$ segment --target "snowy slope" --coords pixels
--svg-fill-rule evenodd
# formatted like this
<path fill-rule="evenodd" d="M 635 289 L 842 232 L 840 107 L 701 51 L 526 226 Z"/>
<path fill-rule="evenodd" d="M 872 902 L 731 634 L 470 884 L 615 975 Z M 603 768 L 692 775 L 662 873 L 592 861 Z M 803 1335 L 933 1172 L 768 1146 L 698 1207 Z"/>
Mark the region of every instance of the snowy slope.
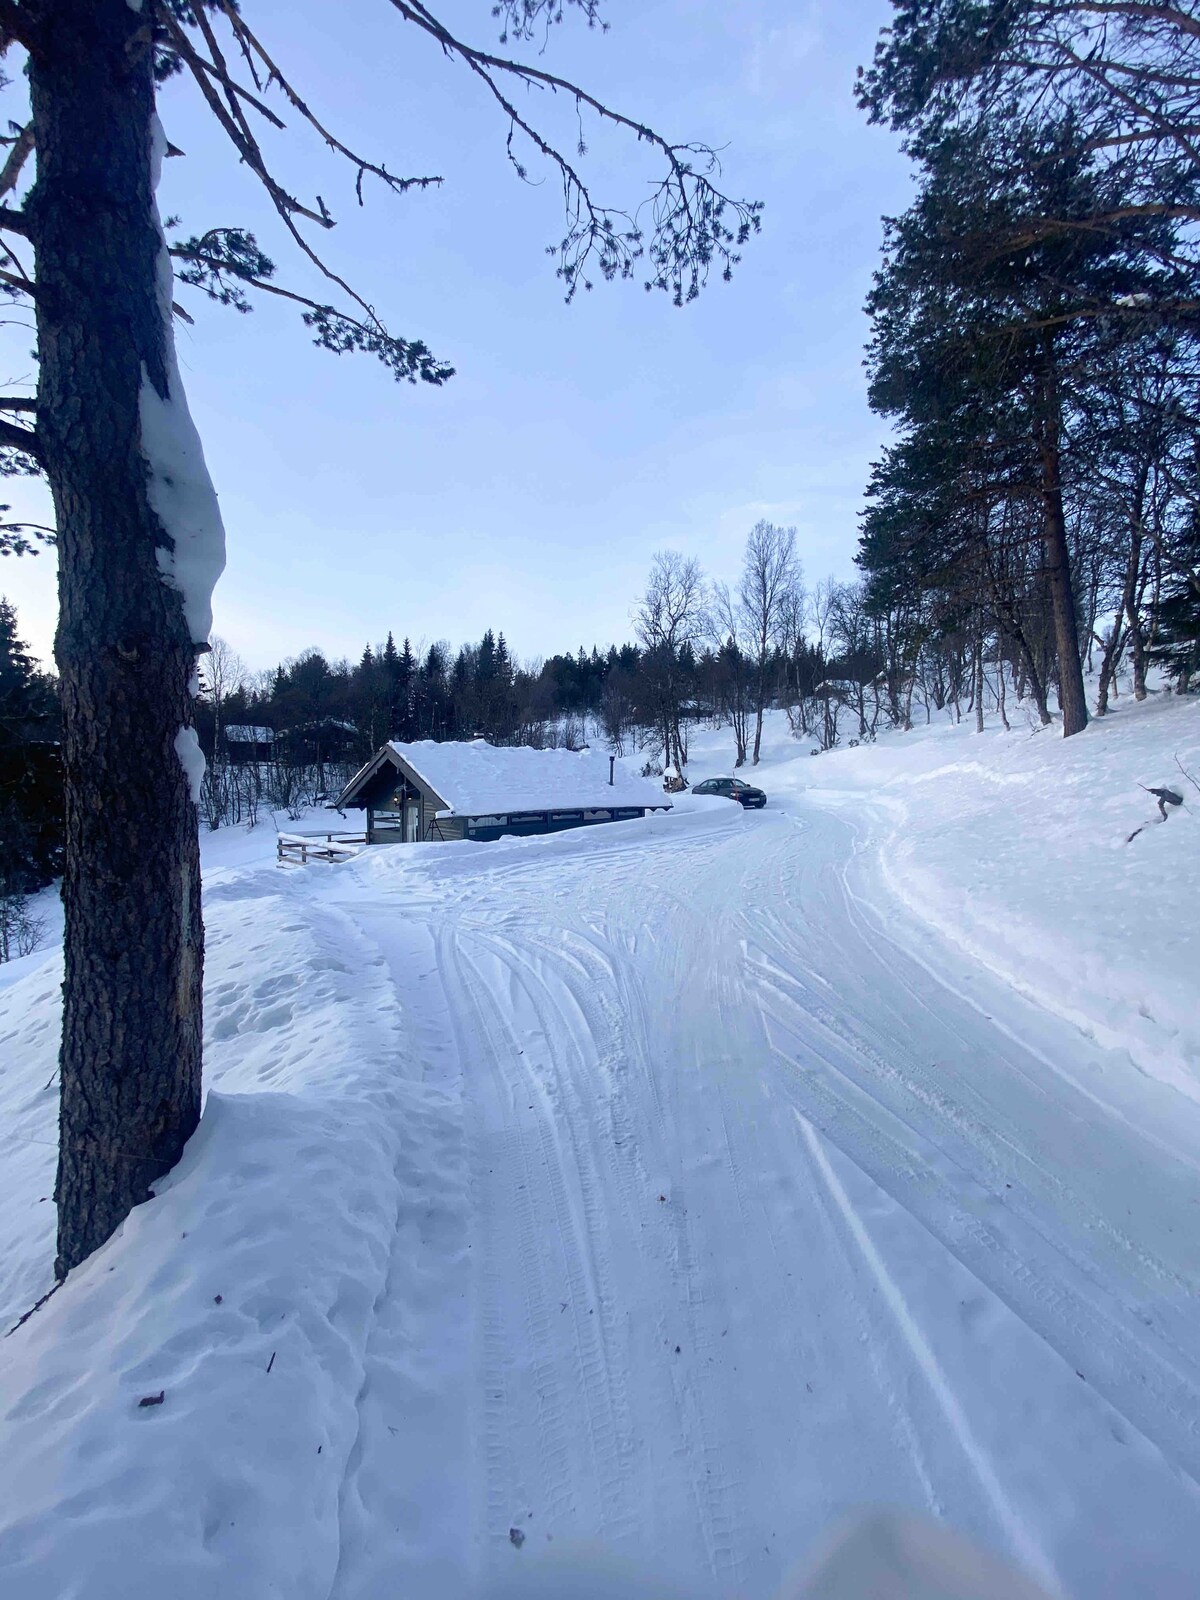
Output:
<path fill-rule="evenodd" d="M 1124 696 L 1109 716 L 1068 741 L 1016 711 L 1010 733 L 991 714 L 981 736 L 971 720 L 955 726 L 948 713 L 908 734 L 884 733 L 875 745 L 808 757 L 806 740 L 792 740 L 782 714 L 773 716 L 757 778 L 780 800 L 802 797 L 847 810 L 866 828 L 890 888 L 909 908 L 1016 986 L 1104 1043 L 1127 1052 L 1139 1069 L 1200 1097 L 1200 1009 L 1195 998 L 1200 943 L 1195 910 L 1200 897 L 1200 793 L 1180 767 L 1200 782 L 1200 701 L 1156 694 L 1140 705 Z M 693 782 L 729 764 L 729 735 L 701 734 L 690 766 Z M 1163 826 L 1155 801 L 1142 786 L 1173 788 L 1186 802 Z"/>
<path fill-rule="evenodd" d="M 158 1197 L 0 1348 L 0 1588 L 25 1600 L 114 1600 L 134 1592 L 238 1600 L 444 1600 L 527 1584 L 540 1556 L 587 1546 L 693 1594 L 766 1598 L 847 1511 L 880 1502 L 945 1521 L 1070 1597 L 1191 1596 L 1200 1552 L 1199 1104 L 1116 1045 L 1019 995 L 929 919 L 978 916 L 983 950 L 988 876 L 955 901 L 956 874 L 997 860 L 1024 927 L 1059 903 L 1048 876 L 1100 896 L 1064 845 L 1080 827 L 1090 849 L 1154 811 L 1143 796 L 1114 811 L 1127 774 L 1195 738 L 1192 707 L 1158 705 L 1072 742 L 936 731 L 833 757 L 776 759 L 758 770 L 772 803 L 756 815 L 688 796 L 674 814 L 527 841 L 378 848 L 341 867 L 276 868 L 267 830 L 205 837 L 210 1092 L 200 1133 Z M 0 1303 L 17 1315 L 49 1285 L 58 957 L 46 951 L 17 964 L 0 996 Z M 1191 869 L 1187 815 L 1134 840 L 1175 851 L 1170 872 L 1148 851 L 1122 884 L 1126 919 Z M 1047 804 L 1068 782 L 1097 800 L 1103 819 Z M 1163 997 L 1148 987 L 1149 1026 L 1168 1036 L 1170 957 Z M 1011 842 L 1049 814 L 1037 867 Z"/>

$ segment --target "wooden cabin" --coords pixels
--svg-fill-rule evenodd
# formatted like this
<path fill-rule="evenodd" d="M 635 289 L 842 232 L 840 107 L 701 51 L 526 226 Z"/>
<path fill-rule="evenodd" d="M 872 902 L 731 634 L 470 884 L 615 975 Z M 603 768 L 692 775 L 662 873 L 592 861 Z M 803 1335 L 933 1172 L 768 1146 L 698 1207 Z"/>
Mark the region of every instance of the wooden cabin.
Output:
<path fill-rule="evenodd" d="M 245 725 L 229 725 L 222 728 L 221 736 L 226 758 L 231 765 L 260 764 L 271 761 L 274 757 L 276 735 L 273 729 L 265 726 Z"/>
<path fill-rule="evenodd" d="M 526 747 L 500 748 L 481 739 L 459 742 L 386 743 L 350 781 L 335 802 L 337 810 L 365 810 L 367 843 L 414 842 L 463 839 L 494 840 L 506 835 L 531 835 L 642 817 L 652 811 L 671 809 L 670 801 L 654 782 L 629 774 L 608 757 L 594 751 L 539 751 Z"/>

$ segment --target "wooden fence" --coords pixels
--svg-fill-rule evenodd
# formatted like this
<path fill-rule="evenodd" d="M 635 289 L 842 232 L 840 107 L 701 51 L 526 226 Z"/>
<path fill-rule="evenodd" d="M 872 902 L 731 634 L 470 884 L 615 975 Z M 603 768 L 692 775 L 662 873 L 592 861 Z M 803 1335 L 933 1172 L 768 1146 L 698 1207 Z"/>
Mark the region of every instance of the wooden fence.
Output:
<path fill-rule="evenodd" d="M 294 862 L 306 865 L 310 860 L 335 863 L 351 859 L 357 852 L 357 848 L 368 843 L 367 833 L 346 834 L 327 833 L 323 834 L 280 834 L 277 843 L 277 858 L 279 863 Z"/>

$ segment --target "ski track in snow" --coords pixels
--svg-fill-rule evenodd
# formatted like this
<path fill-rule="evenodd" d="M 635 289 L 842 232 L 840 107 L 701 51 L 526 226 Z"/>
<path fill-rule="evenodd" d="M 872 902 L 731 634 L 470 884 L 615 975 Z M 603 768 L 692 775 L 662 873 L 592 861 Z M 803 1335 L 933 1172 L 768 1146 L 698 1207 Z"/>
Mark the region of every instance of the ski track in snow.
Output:
<path fill-rule="evenodd" d="M 710 816 L 542 846 L 486 846 L 464 858 L 422 851 L 361 867 L 360 892 L 326 891 L 387 958 L 415 1047 L 437 1063 L 466 1196 L 462 1293 L 472 1312 L 444 1304 L 461 1339 L 461 1385 L 431 1397 L 424 1439 L 440 1438 L 444 1481 L 459 1485 L 442 1547 L 418 1551 L 403 1520 L 389 1549 L 387 1521 L 402 1508 L 392 1462 L 360 1428 L 350 1520 L 384 1543 L 360 1569 L 343 1561 L 330 1600 L 383 1600 L 402 1573 L 414 1594 L 468 1594 L 571 1542 L 597 1543 L 700 1593 L 764 1595 L 840 1514 L 882 1500 L 944 1518 L 1068 1594 L 1190 1594 L 1200 1545 L 1200 1343 L 1196 1316 L 1199 1111 L 999 985 L 914 923 L 886 895 L 847 821 L 813 808 L 714 822 Z M 411 1286 L 388 1283 L 369 1345 L 386 1365 Z"/>

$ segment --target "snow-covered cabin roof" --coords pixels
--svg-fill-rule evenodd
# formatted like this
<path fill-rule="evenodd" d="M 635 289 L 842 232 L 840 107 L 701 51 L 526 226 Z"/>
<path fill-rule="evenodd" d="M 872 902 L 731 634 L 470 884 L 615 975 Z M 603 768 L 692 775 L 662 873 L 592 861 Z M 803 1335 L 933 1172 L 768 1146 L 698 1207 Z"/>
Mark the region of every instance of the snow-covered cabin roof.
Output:
<path fill-rule="evenodd" d="M 262 744 L 274 742 L 275 731 L 269 727 L 250 725 L 228 725 L 223 729 L 224 737 L 228 742 Z"/>
<path fill-rule="evenodd" d="M 440 816 L 506 815 L 518 812 L 582 809 L 670 807 L 660 785 L 630 773 L 617 763 L 611 786 L 609 756 L 596 751 L 538 750 L 527 747 L 496 747 L 482 739 L 460 742 L 391 742 L 384 748 L 396 755 L 443 803 Z"/>

